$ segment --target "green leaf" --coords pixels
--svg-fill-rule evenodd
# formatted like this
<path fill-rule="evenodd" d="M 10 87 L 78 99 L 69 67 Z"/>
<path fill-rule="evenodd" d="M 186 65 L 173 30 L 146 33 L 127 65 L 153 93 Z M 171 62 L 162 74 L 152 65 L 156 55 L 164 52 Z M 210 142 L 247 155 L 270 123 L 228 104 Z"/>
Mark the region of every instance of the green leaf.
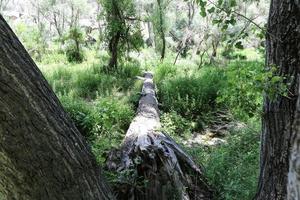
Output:
<path fill-rule="evenodd" d="M 223 21 L 220 19 L 214 19 L 212 20 L 212 24 L 216 25 L 214 24 L 219 24 Z"/>
<path fill-rule="evenodd" d="M 205 7 L 201 7 L 200 15 L 203 17 L 206 17 L 206 12 Z"/>
<path fill-rule="evenodd" d="M 230 2 L 229 6 L 230 4 L 230 7 L 234 7 L 237 6 L 236 0 L 230 0 L 229 4 Z"/>
<path fill-rule="evenodd" d="M 240 49 L 244 49 L 244 46 L 243 46 L 241 41 L 240 41 L 236 43 L 235 46 L 236 48 Z"/>
<path fill-rule="evenodd" d="M 215 12 L 215 7 L 212 7 L 206 11 L 209 11 L 207 12 L 211 13 Z"/>

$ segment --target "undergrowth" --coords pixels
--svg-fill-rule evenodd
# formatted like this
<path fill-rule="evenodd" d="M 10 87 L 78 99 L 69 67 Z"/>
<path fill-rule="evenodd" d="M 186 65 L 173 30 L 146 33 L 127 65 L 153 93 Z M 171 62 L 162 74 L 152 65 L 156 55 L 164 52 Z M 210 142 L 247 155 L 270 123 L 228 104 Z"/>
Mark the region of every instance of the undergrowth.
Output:
<path fill-rule="evenodd" d="M 259 128 L 257 119 L 259 115 L 261 103 L 261 90 L 255 87 L 256 82 L 255 78 L 263 73 L 261 62 L 236 61 L 227 66 L 205 66 L 200 69 L 196 66 L 185 64 L 181 66 L 175 66 L 169 61 L 160 63 L 148 61 L 152 65 L 144 67 L 155 72 L 155 82 L 157 86 L 157 95 L 160 102 L 162 129 L 176 139 L 184 140 L 191 137 L 195 132 L 199 133 L 209 126 L 216 117 L 215 113 L 219 111 L 225 111 L 233 114 L 236 121 L 243 121 L 248 124 L 245 129 L 231 130 L 226 139 L 228 144 L 216 147 L 208 147 L 200 146 L 187 149 L 197 162 L 205 167 L 205 174 L 210 184 L 214 187 L 216 199 L 237 200 L 244 200 L 251 199 L 255 191 L 258 171 L 259 137 Z M 104 72 L 103 67 L 107 61 L 107 54 L 102 52 L 98 55 L 94 52 L 87 52 L 86 59 L 81 64 L 69 63 L 61 58 L 61 53 L 45 56 L 40 67 L 72 119 L 80 131 L 90 142 L 94 153 L 101 164 L 105 161 L 104 154 L 113 148 L 119 146 L 130 123 L 134 117 L 140 95 L 142 82 L 137 80 L 135 76 L 142 76 L 142 71 L 137 61 L 122 63 L 118 71 L 109 74 Z M 238 87 L 242 87 L 246 90 L 239 91 Z M 250 71 L 250 76 L 245 72 Z M 246 89 L 251 86 L 252 90 Z"/>

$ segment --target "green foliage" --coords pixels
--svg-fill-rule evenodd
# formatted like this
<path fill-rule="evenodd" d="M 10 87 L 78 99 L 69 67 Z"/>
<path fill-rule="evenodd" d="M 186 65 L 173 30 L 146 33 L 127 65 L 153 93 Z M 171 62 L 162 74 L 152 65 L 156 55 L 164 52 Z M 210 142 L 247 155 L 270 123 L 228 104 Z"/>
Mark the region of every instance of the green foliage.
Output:
<path fill-rule="evenodd" d="M 226 73 L 227 80 L 224 86 L 220 92 L 218 98 L 218 102 L 225 104 L 231 111 L 237 117 L 241 119 L 247 119 L 247 117 L 252 117 L 260 113 L 262 106 L 262 91 L 257 83 L 256 77 L 260 77 L 265 75 L 262 62 L 256 62 L 240 61 L 231 63 L 227 68 Z"/>
<path fill-rule="evenodd" d="M 150 19 L 152 21 L 153 27 L 154 31 L 153 29 L 155 40 L 155 49 L 156 51 L 161 53 L 163 49 L 163 43 L 165 39 L 165 35 L 167 31 L 168 27 L 167 26 L 166 14 L 165 10 L 166 10 L 168 5 L 168 1 L 164 0 L 156 0 L 156 2 L 153 10 L 153 14 Z"/>
<path fill-rule="evenodd" d="M 218 109 L 216 100 L 219 92 L 224 84 L 224 73 L 222 69 L 206 67 L 197 72 L 192 75 L 187 75 L 189 76 L 179 74 L 172 78 L 167 78 L 157 83 L 158 91 L 158 96 L 159 100 L 162 104 L 162 109 L 167 112 L 173 110 L 182 116 L 189 119 L 198 119 L 198 125 L 200 126 L 206 115 L 216 109 Z"/>
<path fill-rule="evenodd" d="M 258 126 L 259 122 L 255 122 L 254 124 L 241 130 L 232 130 L 229 137 L 226 145 L 215 147 L 210 147 L 209 149 L 205 149 L 202 147 L 190 149 L 190 152 L 202 165 L 203 163 L 206 170 L 205 174 L 211 185 L 213 185 L 216 192 L 215 196 L 217 200 L 251 200 L 255 194 L 256 190 L 259 170 L 259 146 L 260 140 L 259 133 L 260 127 Z"/>
<path fill-rule="evenodd" d="M 80 63 L 82 62 L 84 58 L 84 54 L 81 46 L 84 41 L 84 39 L 83 34 L 79 28 L 73 28 L 69 30 L 69 33 L 65 39 L 67 44 L 66 51 L 66 55 L 69 62 L 75 62 Z"/>
<path fill-rule="evenodd" d="M 190 136 L 191 133 L 195 125 L 194 123 L 186 119 L 179 115 L 174 111 L 169 112 L 171 113 L 163 113 L 161 117 L 162 129 L 164 132 L 172 136 L 173 137 L 181 137 Z"/>
<path fill-rule="evenodd" d="M 278 71 L 278 67 L 273 65 L 274 66 L 271 66 L 262 73 L 255 77 L 257 85 L 258 88 L 265 92 L 266 96 L 272 101 L 276 99 L 279 96 L 288 96 L 288 89 L 290 85 L 290 81 L 287 77 L 280 75 Z M 295 77 L 289 77 L 292 79 Z"/>
<path fill-rule="evenodd" d="M 15 27 L 15 31 L 18 37 L 22 42 L 26 48 L 29 53 L 35 60 L 40 61 L 42 60 L 42 55 L 45 54 L 47 45 L 46 43 L 44 34 L 37 28 L 38 27 L 26 25 L 25 23 L 18 23 Z"/>
<path fill-rule="evenodd" d="M 132 88 L 136 88 L 135 81 L 136 83 L 136 76 L 141 75 L 141 70 L 137 63 L 125 63 L 116 73 L 110 74 L 103 73 L 102 66 L 91 64 L 87 66 L 83 65 L 68 66 L 64 66 L 58 65 L 58 68 L 48 72 L 47 77 L 50 84 L 56 93 L 62 95 L 69 95 L 90 100 L 94 100 L 98 96 L 105 96 L 116 95 L 116 93 L 126 93 L 132 89 Z M 132 97 L 136 97 L 135 93 Z"/>
<path fill-rule="evenodd" d="M 65 110 L 66 110 L 78 129 L 84 136 L 89 137 L 92 135 L 92 132 L 90 131 L 94 125 L 93 123 L 88 123 L 90 122 L 85 119 L 88 118 L 91 114 L 92 116 L 92 109 L 84 100 L 80 99 L 76 99 L 69 95 L 61 95 L 63 96 L 59 96 L 60 100 L 63 105 Z"/>
<path fill-rule="evenodd" d="M 100 17 L 105 17 L 107 22 L 105 32 L 105 39 L 110 51 L 112 51 L 113 45 L 118 45 L 116 46 L 118 53 L 118 59 L 123 60 L 125 57 L 125 53 L 134 50 L 139 50 L 143 45 L 143 39 L 141 33 L 141 29 L 139 21 L 136 18 L 136 14 L 135 5 L 132 0 L 98 0 L 102 5 L 104 10 L 100 15 Z"/>
<path fill-rule="evenodd" d="M 123 101 L 116 98 L 107 97 L 105 98 L 101 98 L 97 99 L 94 103 L 94 109 L 90 118 L 85 118 L 89 125 L 91 120 L 94 125 L 91 131 L 94 136 L 99 136 L 104 134 L 108 134 L 113 136 L 117 136 L 119 134 L 124 134 L 128 128 L 130 123 L 133 118 L 135 112 L 130 105 Z"/>
<path fill-rule="evenodd" d="M 255 61 L 251 62 L 247 61 L 241 61 L 237 62 L 234 62 L 229 65 L 226 71 L 226 75 L 227 79 L 226 84 L 222 89 L 219 94 L 218 98 L 218 102 L 226 105 L 237 118 L 245 120 L 249 117 L 257 116 L 261 114 L 262 105 L 263 99 L 263 92 L 270 100 L 275 100 L 278 95 L 285 96 L 287 95 L 287 89 L 289 84 L 285 77 L 277 75 L 277 68 L 274 66 L 269 69 L 270 70 L 265 70 L 263 63 Z"/>
<path fill-rule="evenodd" d="M 165 79 L 167 79 L 173 77 L 177 74 L 177 70 L 176 66 L 175 66 L 171 63 L 167 62 L 163 62 L 162 64 L 161 62 L 155 70 L 155 76 L 154 78 L 156 83 L 159 84 Z"/>

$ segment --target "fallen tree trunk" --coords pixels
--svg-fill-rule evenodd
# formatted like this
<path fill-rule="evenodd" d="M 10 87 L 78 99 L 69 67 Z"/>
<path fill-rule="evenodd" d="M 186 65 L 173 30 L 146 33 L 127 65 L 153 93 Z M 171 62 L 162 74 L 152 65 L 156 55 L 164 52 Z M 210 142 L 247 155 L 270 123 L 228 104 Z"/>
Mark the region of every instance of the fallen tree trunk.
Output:
<path fill-rule="evenodd" d="M 212 192 L 205 179 L 202 171 L 174 140 L 159 130 L 160 126 L 158 103 L 155 94 L 155 87 L 153 81 L 153 77 L 151 73 L 145 73 L 145 78 L 140 101 L 136 116 L 130 126 L 120 149 L 112 151 L 107 158 L 106 167 L 111 171 L 120 173 L 116 190 L 118 194 L 118 199 L 125 200 L 189 200 L 201 200 L 212 199 Z"/>

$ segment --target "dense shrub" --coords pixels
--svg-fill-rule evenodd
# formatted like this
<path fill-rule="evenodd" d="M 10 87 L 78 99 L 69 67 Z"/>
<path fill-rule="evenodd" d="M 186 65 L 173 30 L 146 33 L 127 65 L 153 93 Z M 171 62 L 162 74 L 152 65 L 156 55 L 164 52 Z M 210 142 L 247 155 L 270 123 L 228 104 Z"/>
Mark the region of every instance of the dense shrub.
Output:
<path fill-rule="evenodd" d="M 221 146 L 206 148 L 201 147 L 188 149 L 196 160 L 205 167 L 205 174 L 216 193 L 214 197 L 218 200 L 250 200 L 254 197 L 256 190 L 259 171 L 259 147 L 260 141 L 259 132 L 260 128 L 257 121 L 255 124 L 244 128 L 241 130 L 233 130 L 228 137 L 227 144 Z"/>
<path fill-rule="evenodd" d="M 112 135 L 120 133 L 124 133 L 127 129 L 135 113 L 131 106 L 126 102 L 123 101 L 116 98 L 107 97 L 105 98 L 101 98 L 97 99 L 94 103 L 94 108 L 90 119 L 87 119 L 87 121 L 92 120 L 94 125 L 92 131 L 95 135 L 99 135 L 108 134 Z"/>
<path fill-rule="evenodd" d="M 174 111 L 173 111 L 169 113 L 163 113 L 161 117 L 162 128 L 164 132 L 176 138 L 177 137 L 182 137 L 189 136 L 193 129 L 195 125 L 194 123 L 186 119 L 179 115 Z"/>
<path fill-rule="evenodd" d="M 207 114 L 207 113 L 217 109 L 217 104 L 216 100 L 218 95 L 218 93 L 223 86 L 225 77 L 223 71 L 223 70 L 215 68 L 204 68 L 197 74 L 189 76 L 179 75 L 175 76 L 172 78 L 168 78 L 157 83 L 158 89 L 158 94 L 159 100 L 162 105 L 162 109 L 167 112 L 173 110 L 182 116 L 189 119 L 194 119 L 202 116 Z"/>
<path fill-rule="evenodd" d="M 80 99 L 76 99 L 66 95 L 61 95 L 60 97 L 60 101 L 61 101 L 64 107 L 64 108 L 68 113 L 72 119 L 76 126 L 83 135 L 87 137 L 90 137 L 92 133 L 91 131 L 93 128 L 94 124 L 91 122 L 86 120 L 92 113 L 92 108 L 84 101 Z"/>
<path fill-rule="evenodd" d="M 66 55 L 69 62 L 75 62 L 79 63 L 83 62 L 84 57 L 84 53 L 81 47 L 84 41 L 84 36 L 82 32 L 79 28 L 73 28 L 71 29 L 70 29 L 68 34 L 65 39 L 66 45 Z"/>
<path fill-rule="evenodd" d="M 225 83 L 224 87 L 222 87 L 218 98 L 218 102 L 225 104 L 238 119 L 246 119 L 260 113 L 262 106 L 262 94 L 263 90 L 262 85 L 265 80 L 258 80 L 259 77 L 267 75 L 264 71 L 263 64 L 260 62 L 238 61 L 240 62 L 234 62 L 229 65 L 226 70 L 227 81 Z"/>
<path fill-rule="evenodd" d="M 76 75 L 77 76 L 74 83 L 75 92 L 77 96 L 84 98 L 91 99 L 95 99 L 97 95 L 97 94 L 103 96 L 107 95 L 111 93 L 114 87 L 116 87 L 117 79 L 116 77 L 107 75 L 105 74 L 95 74 L 93 73 L 89 70 L 86 71 Z"/>
<path fill-rule="evenodd" d="M 175 76 L 177 72 L 177 68 L 173 64 L 166 62 L 162 62 L 164 63 L 160 63 L 155 70 L 155 76 L 154 78 L 156 83 L 159 84 L 165 79 Z"/>
<path fill-rule="evenodd" d="M 80 48 L 79 50 L 73 45 L 68 45 L 66 48 L 66 52 L 67 60 L 70 62 L 77 62 L 79 63 L 83 62 L 84 57 L 84 53 Z"/>

